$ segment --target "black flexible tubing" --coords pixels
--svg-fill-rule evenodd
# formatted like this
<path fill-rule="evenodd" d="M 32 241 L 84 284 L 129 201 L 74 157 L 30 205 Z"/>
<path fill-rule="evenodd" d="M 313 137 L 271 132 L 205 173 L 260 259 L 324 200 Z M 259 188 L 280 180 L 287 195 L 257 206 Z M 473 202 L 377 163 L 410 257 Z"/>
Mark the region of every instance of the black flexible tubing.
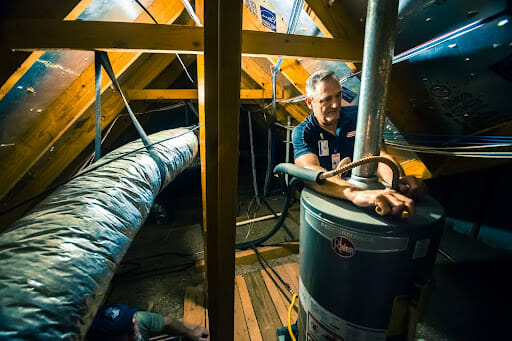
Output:
<path fill-rule="evenodd" d="M 265 206 L 269 209 L 276 219 L 280 218 L 279 217 L 275 211 L 266 200 L 265 198 L 262 198 L 262 200 Z M 296 238 L 288 227 L 283 222 L 283 224 L 282 226 L 285 231 L 292 240 L 295 240 Z"/>
<path fill-rule="evenodd" d="M 293 201 L 293 197 L 295 189 L 303 183 L 294 178 L 290 182 L 287 190 L 287 194 L 281 211 L 281 215 L 271 231 L 263 236 L 250 241 L 241 242 L 235 245 L 236 249 L 245 250 L 257 246 L 263 243 L 273 236 L 282 226 L 287 216 L 290 207 Z"/>
<path fill-rule="evenodd" d="M 268 270 L 269 268 L 275 276 L 293 297 L 294 293 L 292 289 L 290 284 L 284 281 L 284 280 L 275 270 L 268 262 L 260 253 L 256 247 L 252 247 L 252 248 L 255 253 L 260 264 L 265 271 L 273 281 L 277 284 L 272 275 Z M 290 302 L 292 300 L 287 297 Z"/>

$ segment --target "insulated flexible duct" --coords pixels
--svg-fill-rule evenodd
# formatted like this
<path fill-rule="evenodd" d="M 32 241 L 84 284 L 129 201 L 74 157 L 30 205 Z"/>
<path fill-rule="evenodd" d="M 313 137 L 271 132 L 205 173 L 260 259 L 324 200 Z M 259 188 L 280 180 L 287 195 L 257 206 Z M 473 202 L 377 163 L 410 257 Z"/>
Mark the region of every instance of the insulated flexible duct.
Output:
<path fill-rule="evenodd" d="M 193 161 L 199 147 L 196 135 L 187 129 L 180 128 L 161 132 L 151 136 L 151 141 L 166 141 L 153 145 L 151 157 L 140 140 L 128 144 L 106 155 L 75 178 L 58 189 L 17 222 L 6 232 L 0 236 L 0 340 L 77 340 L 82 339 L 104 297 L 110 281 L 134 237 L 146 218 L 157 194 Z M 155 156 L 164 167 L 158 167 Z M 168 173 L 161 177 L 161 169 Z"/>

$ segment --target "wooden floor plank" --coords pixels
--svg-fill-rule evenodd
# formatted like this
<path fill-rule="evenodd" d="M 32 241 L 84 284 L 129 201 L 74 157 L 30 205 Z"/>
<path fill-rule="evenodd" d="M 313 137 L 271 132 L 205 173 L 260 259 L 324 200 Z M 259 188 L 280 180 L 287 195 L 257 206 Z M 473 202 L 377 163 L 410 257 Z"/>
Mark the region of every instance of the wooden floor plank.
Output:
<path fill-rule="evenodd" d="M 260 273 L 258 272 L 252 272 L 244 276 L 250 295 L 255 314 L 257 319 L 259 328 L 264 341 L 276 340 L 276 330 L 283 327 L 275 307 L 273 303 L 264 281 Z"/>
<path fill-rule="evenodd" d="M 251 341 L 246 321 L 244 316 L 241 297 L 240 296 L 238 285 L 235 285 L 235 296 L 234 303 L 235 303 L 234 307 L 235 315 L 234 313 L 235 318 L 234 325 L 234 341 Z"/>
<path fill-rule="evenodd" d="M 185 290 L 184 315 L 184 321 L 190 323 L 205 326 L 207 326 L 207 312 L 205 308 L 206 306 L 204 290 L 204 285 L 201 285 L 193 287 L 187 287 Z"/>
<path fill-rule="evenodd" d="M 289 283 L 294 293 L 298 293 L 299 271 L 298 263 L 288 263 L 290 264 L 286 264 L 278 266 L 274 268 L 279 275 L 288 283 Z"/>
<path fill-rule="evenodd" d="M 237 284 L 241 301 L 244 315 L 247 325 L 250 338 L 251 341 L 263 341 L 254 310 L 245 280 L 242 276 L 236 276 L 236 284 Z"/>
<path fill-rule="evenodd" d="M 266 272 L 265 270 L 262 270 L 261 273 L 276 309 L 279 317 L 283 326 L 287 324 L 287 320 L 288 310 L 291 298 L 291 294 L 285 291 L 284 286 L 280 286 L 274 282 Z M 292 311 L 292 322 L 296 319 L 297 315 L 296 311 Z"/>

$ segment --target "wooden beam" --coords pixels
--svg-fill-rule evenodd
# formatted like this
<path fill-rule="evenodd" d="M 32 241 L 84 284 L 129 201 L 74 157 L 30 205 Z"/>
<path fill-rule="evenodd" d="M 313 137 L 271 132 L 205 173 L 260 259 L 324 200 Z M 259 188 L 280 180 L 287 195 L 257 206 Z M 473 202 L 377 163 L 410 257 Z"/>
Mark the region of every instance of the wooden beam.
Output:
<path fill-rule="evenodd" d="M 358 44 L 348 40 L 323 38 L 297 35 L 291 35 L 280 33 L 253 31 L 243 31 L 242 50 L 244 56 L 271 56 L 304 57 L 331 60 L 348 61 L 358 61 L 362 59 L 362 53 L 363 49 L 358 47 Z"/>
<path fill-rule="evenodd" d="M 207 118 L 205 111 L 205 62 L 204 55 L 197 55 L 198 100 L 198 106 L 200 130 L 199 132 L 200 148 L 201 172 L 202 200 L 203 232 L 207 232 L 208 223 L 207 219 L 211 218 L 216 223 L 216 209 L 215 205 L 217 198 L 217 162 L 218 158 L 217 149 L 217 136 L 211 132 L 206 130 L 208 120 L 208 127 L 218 124 L 216 115 Z M 204 0 L 196 0 L 195 5 L 196 14 L 201 23 L 204 24 Z M 216 97 L 213 93 L 209 101 L 214 101 Z M 213 193 L 209 197 L 207 194 L 207 189 Z M 213 211 L 209 214 L 207 212 L 208 208 Z M 205 259 L 207 256 L 207 251 L 205 248 Z M 210 86 L 215 86 L 213 82 Z M 212 166 L 207 167 L 207 164 Z M 207 249 L 207 242 L 205 246 Z"/>
<path fill-rule="evenodd" d="M 240 98 L 243 99 L 272 99 L 272 90 L 270 89 L 241 89 L 240 94 Z M 283 94 L 284 93 L 280 92 L 276 94 L 276 96 L 278 100 L 283 98 Z"/>
<path fill-rule="evenodd" d="M 23 135 L 18 137 L 16 141 L 16 147 L 1 160 L 2 164 L 11 165 L 0 169 L 0 177 L 4 180 L 0 181 L 0 199 L 4 197 L 25 174 L 45 155 L 46 155 L 63 135 L 81 119 L 84 113 L 94 102 L 94 65 L 90 65 L 75 81 L 40 114 L 29 129 Z M 160 22 L 174 22 L 184 9 L 182 2 L 173 2 L 172 6 L 165 0 L 155 0 L 149 9 Z M 112 65 L 117 77 L 121 74 L 140 57 L 141 53 L 119 53 L 110 55 Z M 102 92 L 109 87 L 110 82 L 107 77 L 103 77 Z M 148 20 L 147 15 L 143 14 L 135 21 L 143 21 Z M 80 147 L 82 150 L 87 143 Z"/>
<path fill-rule="evenodd" d="M 126 95 L 129 100 L 168 100 L 191 99 L 198 99 L 198 89 L 126 89 Z"/>
<path fill-rule="evenodd" d="M 198 89 L 127 89 L 126 94 L 129 100 L 168 100 L 191 99 L 198 100 Z M 272 91 L 264 89 L 240 89 L 240 99 L 272 99 Z M 278 95 L 278 99 L 283 98 L 282 93 Z"/>
<path fill-rule="evenodd" d="M 45 51 L 35 51 L 37 52 L 32 52 L 17 70 L 9 76 L 9 77 L 0 88 L 0 100 L 12 89 L 19 80 L 42 55 Z M 94 0 L 81 0 L 71 11 L 63 20 L 76 20 L 79 16 L 90 4 Z"/>
<path fill-rule="evenodd" d="M 299 250 L 299 246 L 297 242 L 291 242 L 289 243 L 284 243 L 279 246 L 272 246 L 262 247 L 258 249 L 259 253 L 266 259 L 272 259 L 284 257 L 294 254 L 298 254 Z M 235 260 L 236 265 L 246 265 L 258 263 L 258 259 L 253 250 L 236 251 Z M 206 270 L 206 265 L 203 260 L 196 263 L 195 270 L 199 272 Z"/>
<path fill-rule="evenodd" d="M 7 44 L 13 49 L 22 51 L 45 50 L 100 50 L 111 51 L 176 52 L 194 54 L 202 53 L 204 44 L 202 27 L 179 25 L 163 25 L 136 23 L 104 22 L 92 21 L 77 21 L 24 20 L 13 22 L 6 22 L 3 26 L 4 31 L 7 35 Z M 268 32 L 250 31 L 244 31 L 242 35 L 242 54 L 250 56 L 273 56 L 304 57 L 334 60 L 357 61 L 362 60 L 362 48 L 355 42 L 343 39 L 333 39 Z M 110 32 L 106 36 L 103 32 Z"/>
<path fill-rule="evenodd" d="M 217 166 L 216 189 L 217 193 L 215 206 L 207 208 L 207 252 L 208 304 L 211 341 L 234 340 L 234 290 L 235 264 L 234 260 L 235 248 L 235 222 L 237 202 L 239 127 L 241 62 L 242 33 L 241 29 L 242 13 L 242 2 L 238 0 L 230 0 L 214 1 L 205 1 L 204 15 L 205 97 L 206 135 L 212 135 L 217 141 L 218 164 L 211 165 L 207 160 L 207 185 L 209 176 L 208 167 Z M 212 211 L 218 211 L 214 215 L 218 221 L 212 221 L 211 216 Z M 216 195 L 207 187 L 207 196 Z M 217 120 L 207 121 L 210 116 Z"/>

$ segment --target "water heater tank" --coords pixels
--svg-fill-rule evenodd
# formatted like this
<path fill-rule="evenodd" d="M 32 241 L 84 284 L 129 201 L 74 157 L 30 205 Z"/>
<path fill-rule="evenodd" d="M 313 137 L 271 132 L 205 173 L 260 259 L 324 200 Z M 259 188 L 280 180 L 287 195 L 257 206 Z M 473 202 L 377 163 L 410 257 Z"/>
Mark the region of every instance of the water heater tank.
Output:
<path fill-rule="evenodd" d="M 301 198 L 300 263 L 299 299 L 300 307 L 298 323 L 300 340 L 359 341 L 388 340 L 395 339 L 388 329 L 394 303 L 401 300 L 406 302 L 417 291 L 416 286 L 429 278 L 432 272 L 444 222 L 444 212 L 442 206 L 430 197 L 416 205 L 414 217 L 406 220 L 379 216 L 369 209 L 356 207 L 350 202 L 327 197 L 304 188 Z"/>

